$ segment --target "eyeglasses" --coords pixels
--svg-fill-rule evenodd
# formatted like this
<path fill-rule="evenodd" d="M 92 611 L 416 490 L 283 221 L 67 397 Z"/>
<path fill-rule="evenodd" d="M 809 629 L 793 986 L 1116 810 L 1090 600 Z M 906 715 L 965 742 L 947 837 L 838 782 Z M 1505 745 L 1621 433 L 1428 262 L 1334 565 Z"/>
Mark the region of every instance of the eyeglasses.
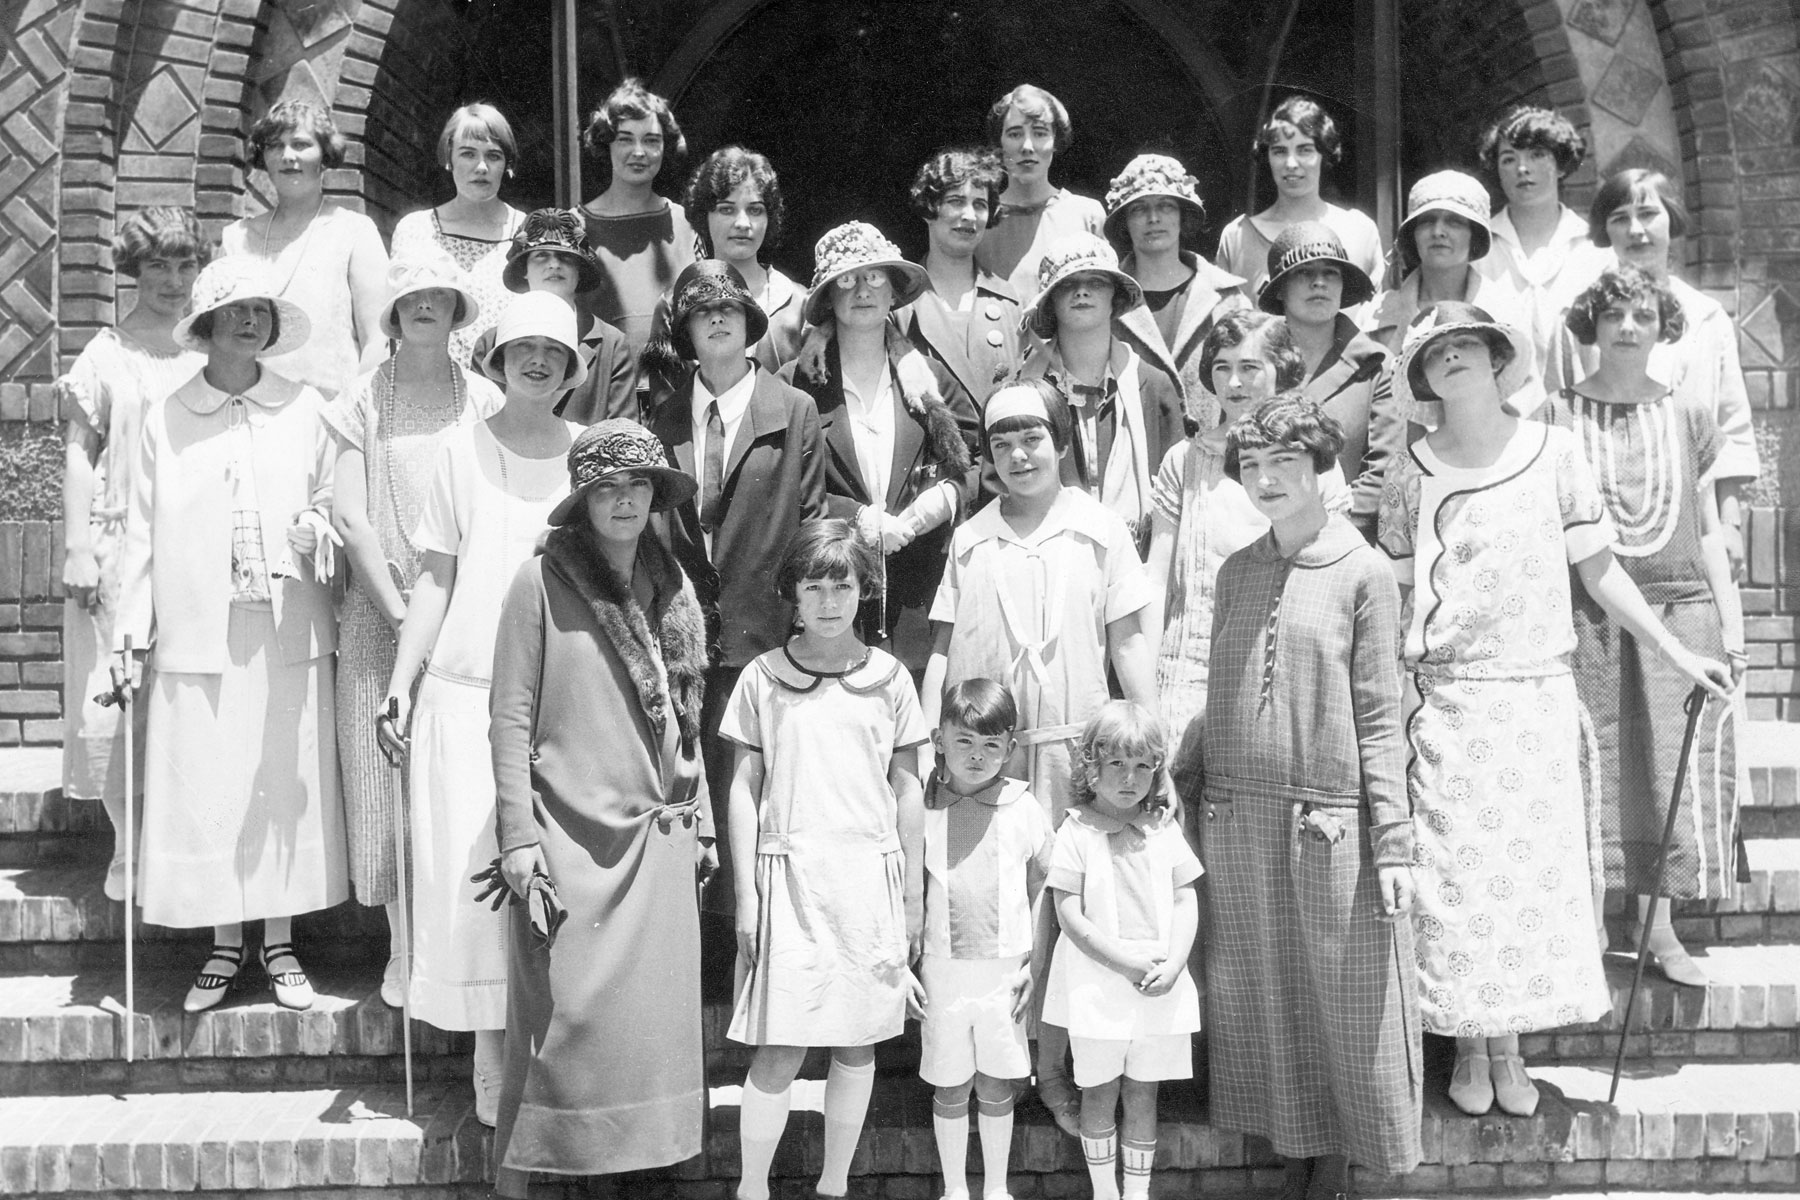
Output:
<path fill-rule="evenodd" d="M 844 273 L 836 278 L 835 287 L 846 291 L 851 290 L 860 284 L 870 290 L 878 290 L 891 285 L 891 278 L 884 268 L 871 268 L 864 270 Z"/>

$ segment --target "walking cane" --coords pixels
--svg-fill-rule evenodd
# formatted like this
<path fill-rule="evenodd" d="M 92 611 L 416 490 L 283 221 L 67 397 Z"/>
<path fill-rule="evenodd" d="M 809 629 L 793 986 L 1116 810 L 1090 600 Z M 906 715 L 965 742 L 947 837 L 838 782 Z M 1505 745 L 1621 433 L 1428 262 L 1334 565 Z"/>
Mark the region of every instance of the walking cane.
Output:
<path fill-rule="evenodd" d="M 102 1008 L 123 1018 L 125 1031 L 125 1056 L 127 1063 L 133 1062 L 135 1047 L 135 984 L 133 931 L 134 919 L 134 871 L 136 850 L 135 833 L 134 691 L 130 678 L 133 661 L 132 638 L 128 633 L 123 638 L 123 667 L 115 690 L 92 697 L 95 702 L 104 707 L 118 706 L 124 726 L 124 786 L 125 800 L 124 829 L 118 836 L 122 837 L 125 850 L 124 906 L 125 1000 L 122 1008 L 109 996 L 102 1001 Z"/>
<path fill-rule="evenodd" d="M 403 1047 L 407 1116 L 414 1116 L 414 1075 L 413 1070 L 410 1007 L 410 938 L 409 893 L 406 870 L 406 844 L 405 777 L 404 762 L 390 756 L 385 745 L 380 744 L 378 735 L 378 746 L 395 771 L 397 806 L 396 807 L 394 845 L 397 895 L 396 913 L 398 918 L 401 946 L 401 975 L 403 1032 Z M 385 716 L 392 727 L 397 727 L 399 716 L 397 697 L 390 697 Z"/>
<path fill-rule="evenodd" d="M 1651 931 L 1656 919 L 1659 905 L 1665 901 L 1663 890 L 1668 858 L 1696 730 L 1707 699 L 1707 689 L 1696 684 L 1684 703 L 1687 719 L 1657 862 L 1656 880 L 1648 911 L 1642 921 L 1633 979 L 1623 1016 L 1607 1103 L 1612 1104 L 1616 1096 L 1631 1018 L 1648 956 Z"/>

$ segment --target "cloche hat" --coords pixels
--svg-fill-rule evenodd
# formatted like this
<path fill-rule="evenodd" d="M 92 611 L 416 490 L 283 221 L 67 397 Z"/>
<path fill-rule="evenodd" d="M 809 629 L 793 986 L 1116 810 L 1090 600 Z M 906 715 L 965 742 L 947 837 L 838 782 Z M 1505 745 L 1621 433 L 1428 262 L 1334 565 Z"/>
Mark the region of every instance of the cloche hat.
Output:
<path fill-rule="evenodd" d="M 693 477 L 670 466 L 659 438 L 639 423 L 627 418 L 611 418 L 584 429 L 577 435 L 566 454 L 571 490 L 552 510 L 547 521 L 553 525 L 567 524 L 585 507 L 587 493 L 599 482 L 619 473 L 634 472 L 649 478 L 654 488 L 651 512 L 662 512 L 695 496 L 699 485 Z"/>
<path fill-rule="evenodd" d="M 569 350 L 568 369 L 561 389 L 576 388 L 586 380 L 588 372 L 581 354 L 575 311 L 564 299 L 546 292 L 530 292 L 512 298 L 501 314 L 494 331 L 494 342 L 481 364 L 483 373 L 496 382 L 505 385 L 504 350 L 507 343 L 521 338 L 539 336 L 550 338 Z"/>
<path fill-rule="evenodd" d="M 1054 243 L 1038 266 L 1038 293 L 1023 316 L 1027 326 L 1040 337 L 1047 339 L 1054 334 L 1045 319 L 1054 292 L 1062 283 L 1079 274 L 1100 274 L 1109 277 L 1128 299 L 1124 305 L 1115 304 L 1115 311 L 1132 308 L 1142 301 L 1143 293 L 1138 282 L 1120 268 L 1118 257 L 1112 246 L 1100 237 L 1084 230 L 1064 236 Z"/>
<path fill-rule="evenodd" d="M 193 326 L 199 318 L 231 304 L 259 298 L 269 303 L 276 318 L 277 329 L 271 342 L 257 352 L 258 358 L 284 354 L 305 345 L 310 336 L 310 318 L 301 306 L 280 296 L 262 265 L 247 256 L 230 256 L 214 260 L 201 270 L 194 283 L 191 311 L 176 324 L 172 333 L 173 340 L 184 348 L 204 354 L 210 350 L 210 342 L 194 335 Z"/>
<path fill-rule="evenodd" d="M 399 253 L 391 262 L 386 277 L 389 299 L 381 314 L 380 328 L 387 337 L 398 340 L 402 335 L 397 310 L 398 302 L 408 296 L 430 289 L 447 289 L 456 292 L 460 302 L 450 327 L 453 332 L 475 323 L 481 311 L 480 303 L 473 293 L 470 278 L 448 254 L 435 246 L 421 247 Z"/>
<path fill-rule="evenodd" d="M 1131 160 L 1120 174 L 1112 180 L 1105 198 L 1106 216 L 1103 227 L 1106 237 L 1117 242 L 1125 239 L 1124 226 L 1126 208 L 1134 201 L 1150 197 L 1165 197 L 1175 200 L 1195 226 L 1204 218 L 1205 210 L 1197 190 L 1197 182 L 1175 158 L 1159 154 L 1140 154 Z"/>
<path fill-rule="evenodd" d="M 669 339 L 677 354 L 684 359 L 694 359 L 695 353 L 687 328 L 688 320 L 699 306 L 722 301 L 736 304 L 746 316 L 746 346 L 754 346 L 768 329 L 768 318 L 749 291 L 745 280 L 736 268 L 721 260 L 703 259 L 689 265 L 678 275 L 671 290 L 672 308 L 669 324 Z"/>
<path fill-rule="evenodd" d="M 1418 222 L 1430 213 L 1443 212 L 1460 217 L 1469 223 L 1471 230 L 1470 261 L 1481 259 L 1488 253 L 1491 243 L 1490 217 L 1491 213 L 1490 199 L 1486 187 L 1475 177 L 1460 171 L 1442 170 L 1418 179 L 1409 191 L 1406 216 L 1399 229 L 1397 242 L 1402 258 L 1410 267 L 1418 262 L 1414 233 Z"/>
<path fill-rule="evenodd" d="M 894 307 L 899 308 L 917 298 L 926 289 L 928 278 L 923 268 L 904 259 L 898 247 L 873 226 L 864 222 L 854 221 L 832 228 L 815 245 L 815 272 L 803 309 L 805 321 L 820 324 L 830 308 L 829 288 L 837 278 L 849 272 L 878 267 L 887 269 L 894 280 Z"/>
<path fill-rule="evenodd" d="M 575 261 L 578 273 L 577 293 L 587 292 L 599 287 L 604 280 L 602 269 L 591 251 L 585 244 L 585 226 L 579 212 L 551 207 L 534 210 L 527 215 L 513 236 L 502 275 L 503 284 L 512 292 L 523 293 L 527 291 L 526 266 L 531 252 L 542 249 L 555 251 Z"/>
<path fill-rule="evenodd" d="M 1445 301 L 1423 308 L 1407 328 L 1394 375 L 1394 391 L 1401 410 L 1411 420 L 1418 419 L 1422 405 L 1441 406 L 1441 400 L 1430 389 L 1423 372 L 1423 353 L 1432 343 L 1460 331 L 1478 332 L 1492 345 L 1503 339 L 1512 349 L 1512 360 L 1497 373 L 1496 384 L 1503 403 L 1525 389 L 1532 379 L 1533 347 L 1528 337 L 1517 328 L 1496 320 L 1481 307 L 1460 301 Z M 1436 407 L 1423 409 L 1425 413 L 1437 412 Z"/>
<path fill-rule="evenodd" d="M 1325 224 L 1318 221 L 1300 221 L 1284 228 L 1269 249 L 1267 257 L 1268 277 L 1258 291 L 1258 308 L 1278 316 L 1284 313 L 1283 289 L 1289 275 L 1300 268 L 1317 263 L 1328 263 L 1338 268 L 1343 280 L 1340 308 L 1346 309 L 1370 300 L 1375 294 L 1374 284 L 1363 270 L 1349 259 L 1338 235 Z"/>

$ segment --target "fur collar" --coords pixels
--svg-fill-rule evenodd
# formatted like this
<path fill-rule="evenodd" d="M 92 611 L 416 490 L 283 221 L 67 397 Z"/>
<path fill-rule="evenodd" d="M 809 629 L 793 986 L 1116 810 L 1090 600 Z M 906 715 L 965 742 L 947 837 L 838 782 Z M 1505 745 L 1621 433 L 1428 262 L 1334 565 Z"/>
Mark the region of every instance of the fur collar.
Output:
<path fill-rule="evenodd" d="M 654 597 L 648 615 L 631 599 L 629 582 L 621 579 L 600 553 L 589 525 L 579 521 L 552 529 L 545 542 L 546 565 L 575 589 L 593 612 L 602 634 L 626 666 L 638 692 L 639 703 L 660 742 L 672 702 L 684 754 L 692 754 L 698 740 L 707 660 L 704 619 L 694 596 L 674 558 L 653 533 L 646 532 L 639 542 L 638 563 L 650 576 Z"/>

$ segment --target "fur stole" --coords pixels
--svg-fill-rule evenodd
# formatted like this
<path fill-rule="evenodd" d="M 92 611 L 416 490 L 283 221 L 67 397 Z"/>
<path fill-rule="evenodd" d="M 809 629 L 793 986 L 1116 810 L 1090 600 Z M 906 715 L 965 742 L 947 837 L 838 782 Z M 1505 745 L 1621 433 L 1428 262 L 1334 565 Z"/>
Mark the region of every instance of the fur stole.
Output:
<path fill-rule="evenodd" d="M 707 662 L 705 624 L 701 610 L 675 559 L 654 534 L 647 531 L 639 541 L 638 562 L 647 571 L 653 587 L 653 601 L 648 615 L 632 600 L 629 582 L 620 578 L 599 551 L 591 528 L 582 520 L 552 529 L 545 540 L 546 565 L 575 589 L 592 611 L 603 635 L 627 668 L 638 693 L 638 701 L 659 741 L 663 734 L 671 706 L 675 712 L 683 754 L 692 754 L 698 743 Z"/>

